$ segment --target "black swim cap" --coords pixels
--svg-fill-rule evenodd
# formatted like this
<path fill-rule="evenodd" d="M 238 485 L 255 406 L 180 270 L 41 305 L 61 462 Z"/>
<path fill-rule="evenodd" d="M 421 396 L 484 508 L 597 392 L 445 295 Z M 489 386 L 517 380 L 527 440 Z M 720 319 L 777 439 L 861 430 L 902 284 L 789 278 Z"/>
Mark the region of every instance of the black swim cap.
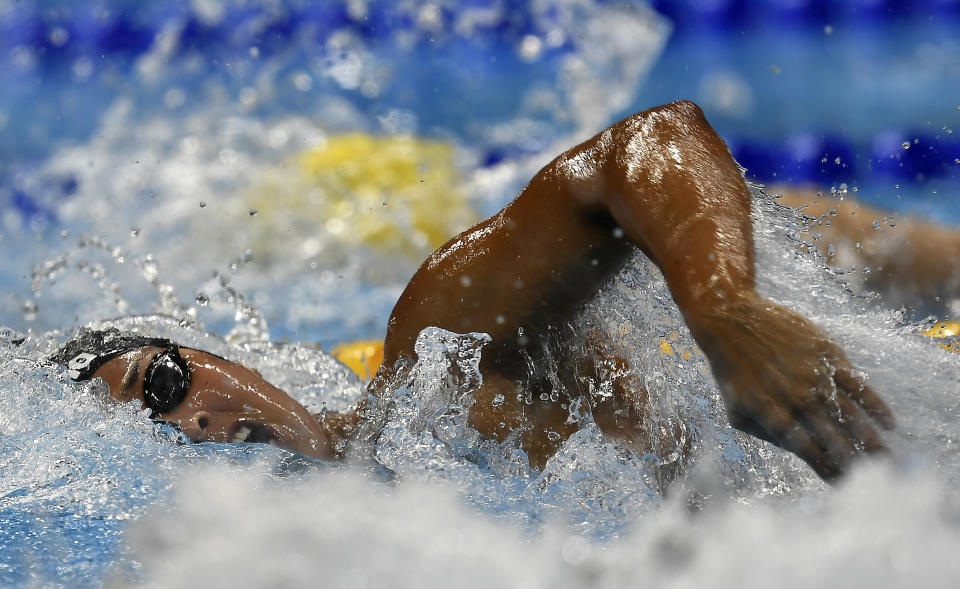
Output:
<path fill-rule="evenodd" d="M 77 381 L 89 380 L 99 367 L 108 361 L 127 352 L 147 347 L 171 348 L 176 345 L 166 338 L 148 337 L 128 332 L 122 332 L 115 328 L 100 330 L 81 328 L 77 336 L 65 343 L 50 359 L 55 362 L 67 367 L 70 378 Z"/>

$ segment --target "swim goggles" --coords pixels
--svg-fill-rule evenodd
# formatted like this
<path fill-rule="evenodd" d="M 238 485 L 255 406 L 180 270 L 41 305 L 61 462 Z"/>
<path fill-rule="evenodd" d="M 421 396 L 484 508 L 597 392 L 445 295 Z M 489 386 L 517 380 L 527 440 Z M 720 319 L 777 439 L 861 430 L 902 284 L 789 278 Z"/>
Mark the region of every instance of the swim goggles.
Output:
<path fill-rule="evenodd" d="M 162 348 L 152 359 L 146 370 L 143 383 L 145 404 L 155 419 L 159 414 L 171 411 L 182 402 L 188 391 L 191 378 L 191 370 L 179 352 L 179 347 L 168 339 L 143 336 L 135 333 L 121 332 L 117 329 L 97 330 L 83 328 L 75 337 L 67 342 L 51 357 L 52 361 L 66 366 L 68 376 L 75 381 L 89 380 L 100 367 L 110 360 L 128 352 L 149 347 Z"/>

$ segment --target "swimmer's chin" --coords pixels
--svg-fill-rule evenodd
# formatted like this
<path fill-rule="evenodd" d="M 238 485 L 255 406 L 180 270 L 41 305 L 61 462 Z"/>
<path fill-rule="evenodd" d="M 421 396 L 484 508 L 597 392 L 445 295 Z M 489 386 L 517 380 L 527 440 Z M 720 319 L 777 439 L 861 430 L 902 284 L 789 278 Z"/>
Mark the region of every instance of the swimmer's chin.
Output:
<path fill-rule="evenodd" d="M 301 454 L 311 458 L 322 460 L 334 460 L 338 458 L 337 446 L 334 436 L 324 428 L 321 421 L 314 421 L 308 424 L 298 424 L 293 426 L 267 423 L 255 420 L 241 419 L 224 431 L 216 432 L 190 432 L 188 436 L 192 443 L 210 442 L 219 443 L 265 444 Z"/>

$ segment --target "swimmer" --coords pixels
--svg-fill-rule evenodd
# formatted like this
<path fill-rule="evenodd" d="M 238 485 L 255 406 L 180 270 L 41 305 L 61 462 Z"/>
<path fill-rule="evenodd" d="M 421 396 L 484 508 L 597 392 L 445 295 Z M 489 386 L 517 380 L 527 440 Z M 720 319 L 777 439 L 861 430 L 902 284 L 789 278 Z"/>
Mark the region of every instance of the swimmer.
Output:
<path fill-rule="evenodd" d="M 827 265 L 849 269 L 854 266 L 859 271 L 847 275 L 853 285 L 878 293 L 891 305 L 911 308 L 941 316 L 960 313 L 960 230 L 916 216 L 898 215 L 863 203 L 847 196 L 842 200 L 823 195 L 811 187 L 771 186 L 770 194 L 780 194 L 780 203 L 799 209 L 801 213 L 816 219 L 809 232 L 820 234 L 814 243 L 825 256 Z"/>
<path fill-rule="evenodd" d="M 639 249 L 659 266 L 693 336 L 709 360 L 732 426 L 794 452 L 826 480 L 838 476 L 860 455 L 886 450 L 875 427 L 893 428 L 894 418 L 884 402 L 860 379 L 841 350 L 811 321 L 760 296 L 756 291 L 749 190 L 728 149 L 693 102 L 676 102 L 628 117 L 549 162 L 505 209 L 449 241 L 426 259 L 401 295 L 388 321 L 382 366 L 369 386 L 367 399 L 388 395 L 391 376 L 415 357 L 414 344 L 422 328 L 436 326 L 455 332 L 483 332 L 492 336 L 479 365 L 484 378 L 469 414 L 470 424 L 486 438 L 502 441 L 515 430 L 521 432 L 519 445 L 538 469 L 579 426 L 569 422 L 568 403 L 579 399 L 605 434 L 642 453 L 671 442 L 651 435 L 646 413 L 646 391 L 626 370 L 630 365 L 597 337 L 575 342 L 569 324 L 583 304 Z M 139 399 L 158 419 L 175 424 L 193 441 L 268 441 L 324 460 L 339 457 L 370 415 L 366 399 L 352 410 L 315 416 L 253 371 L 203 351 L 183 348 L 164 340 L 145 340 L 117 332 L 84 331 L 55 355 L 77 381 L 100 376 L 118 400 Z M 547 349 L 560 350 L 559 374 L 552 378 L 529 369 L 541 364 Z M 612 379 L 612 396 L 592 396 L 590 383 Z M 530 404 L 518 399 L 517 391 L 529 391 Z M 673 450 L 684 453 L 684 440 L 678 439 Z"/>

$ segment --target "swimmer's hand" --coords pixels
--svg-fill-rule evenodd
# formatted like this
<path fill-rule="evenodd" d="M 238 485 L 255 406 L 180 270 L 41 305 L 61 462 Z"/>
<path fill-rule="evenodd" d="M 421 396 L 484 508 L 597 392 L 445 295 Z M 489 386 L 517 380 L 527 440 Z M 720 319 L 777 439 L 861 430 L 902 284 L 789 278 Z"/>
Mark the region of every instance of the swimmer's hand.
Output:
<path fill-rule="evenodd" d="M 736 428 L 789 450 L 807 462 L 822 478 L 829 480 L 843 473 L 858 454 L 887 451 L 874 427 L 873 420 L 888 430 L 894 427 L 893 415 L 881 398 L 858 377 L 842 351 L 813 323 L 788 309 L 753 294 L 732 303 L 711 306 L 708 310 L 686 314 L 695 337 L 708 356 L 732 425 Z"/>

